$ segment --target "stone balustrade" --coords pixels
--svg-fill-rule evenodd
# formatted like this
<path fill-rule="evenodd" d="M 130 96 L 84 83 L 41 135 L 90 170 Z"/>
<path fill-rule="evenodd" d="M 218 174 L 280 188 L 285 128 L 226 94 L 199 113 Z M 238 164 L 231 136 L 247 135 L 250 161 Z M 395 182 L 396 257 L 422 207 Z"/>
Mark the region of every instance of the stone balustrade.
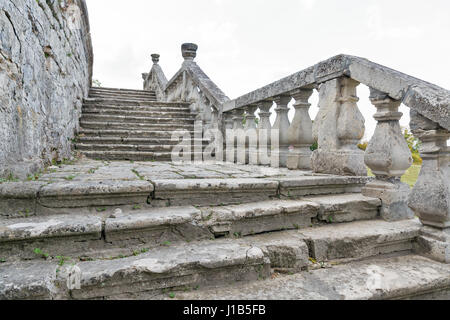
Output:
<path fill-rule="evenodd" d="M 152 54 L 153 64 L 152 70 L 147 74 L 143 74 L 144 82 L 144 90 L 154 90 L 157 94 L 158 101 L 175 102 L 185 102 L 190 103 L 191 112 L 198 114 L 197 119 L 202 122 L 203 131 L 210 129 L 218 129 L 223 130 L 221 106 L 230 99 L 220 90 L 194 61 L 197 55 L 198 45 L 191 43 L 186 43 L 181 46 L 182 55 L 184 59 L 182 66 L 171 79 L 167 81 L 162 70 L 158 64 L 160 55 Z"/>
<path fill-rule="evenodd" d="M 252 113 L 256 105 L 260 119 L 257 126 L 259 147 L 257 163 L 261 165 L 273 164 L 273 157 L 280 159 L 278 165 L 294 169 L 311 170 L 316 173 L 327 174 L 366 176 L 368 167 L 376 177 L 363 188 L 362 194 L 382 200 L 381 217 L 388 221 L 408 219 L 418 216 L 425 227 L 422 232 L 423 249 L 432 257 L 450 263 L 450 148 L 446 145 L 450 135 L 450 91 L 360 58 L 341 55 L 330 59 L 233 100 L 226 102 L 222 109 L 226 127 L 231 128 L 229 115 L 234 114 L 234 128 L 238 128 L 245 110 L 248 119 L 254 119 Z M 399 122 L 403 114 L 398 110 L 402 102 L 411 109 L 411 130 L 422 142 L 421 155 L 423 159 L 423 166 L 417 183 L 413 189 L 399 180 L 412 164 L 412 155 L 402 133 Z M 377 122 L 376 130 L 364 153 L 357 146 L 364 134 L 364 118 L 358 108 L 357 86 L 362 83 L 370 88 L 370 101 L 377 110 L 374 117 Z M 308 101 L 315 89 L 319 92 L 318 116 L 312 121 L 308 112 L 310 105 Z M 295 113 L 291 124 L 288 118 L 288 104 L 293 98 Z M 275 104 L 276 119 L 274 125 L 270 124 L 271 108 Z M 310 147 L 316 140 L 318 149 L 311 153 Z M 267 144 L 270 150 L 270 158 L 265 149 Z M 278 130 L 278 135 L 273 135 L 271 131 Z M 278 148 L 274 148 L 274 142 L 278 143 Z"/>
<path fill-rule="evenodd" d="M 368 167 L 376 177 L 361 190 L 364 195 L 382 199 L 381 217 L 388 221 L 407 219 L 418 216 L 425 226 L 421 236 L 424 250 L 432 257 L 442 261 L 450 262 L 450 150 L 446 142 L 450 137 L 450 94 L 448 90 L 358 57 L 343 55 L 336 56 L 233 100 L 229 100 L 203 72 L 194 61 L 197 45 L 186 44 L 181 48 L 185 60 L 181 69 L 167 84 L 164 91 L 166 101 L 187 101 L 192 103 L 192 110 L 198 113 L 205 129 L 216 129 L 226 135 L 225 146 L 224 160 L 245 164 L 255 164 L 287 167 L 293 170 L 308 170 L 320 174 L 366 176 Z M 417 183 L 413 189 L 399 180 L 412 164 L 411 153 L 401 131 L 399 121 L 403 115 L 398 109 L 402 102 L 411 109 L 411 130 L 422 142 L 421 155 L 423 159 L 423 166 Z M 365 152 L 357 147 L 365 132 L 364 118 L 358 107 L 357 86 L 363 84 L 370 88 L 370 101 L 377 110 L 374 117 L 377 122 L 376 130 Z M 313 122 L 309 115 L 310 99 L 315 89 L 319 94 L 319 111 Z M 291 123 L 288 117 L 289 107 L 292 100 L 295 113 Z M 274 124 L 270 122 L 272 109 L 276 118 Z M 318 146 L 313 152 L 311 147 L 316 141 Z M 237 146 L 245 146 L 239 150 Z"/>

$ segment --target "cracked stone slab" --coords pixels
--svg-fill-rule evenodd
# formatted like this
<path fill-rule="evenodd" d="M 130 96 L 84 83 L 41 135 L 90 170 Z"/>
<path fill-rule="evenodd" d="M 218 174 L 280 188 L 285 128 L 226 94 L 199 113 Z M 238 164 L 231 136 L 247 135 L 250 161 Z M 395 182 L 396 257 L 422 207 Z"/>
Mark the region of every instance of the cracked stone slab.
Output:
<path fill-rule="evenodd" d="M 413 244 L 420 231 L 421 225 L 419 221 L 415 219 L 396 222 L 388 222 L 380 220 L 364 221 L 358 221 L 349 223 L 328 225 L 299 231 L 302 234 L 310 249 L 310 255 L 318 261 L 323 261 L 343 259 L 356 259 L 402 251 L 412 251 L 414 248 Z"/>
<path fill-rule="evenodd" d="M 190 206 L 185 207 L 155 208 L 130 212 L 111 218 L 107 218 L 105 222 L 105 231 L 106 241 L 115 244 L 120 243 L 124 243 L 129 246 L 133 244 L 140 244 L 144 243 L 148 246 L 153 245 L 161 245 L 168 242 L 172 243 L 177 242 L 195 241 L 214 238 L 208 229 L 201 226 L 196 222 L 196 217 L 200 216 L 201 212 L 197 209 Z"/>
<path fill-rule="evenodd" d="M 333 195 L 305 197 L 304 200 L 314 202 L 320 205 L 320 212 L 318 215 L 318 220 L 333 223 L 349 222 L 361 220 L 371 220 L 377 218 L 379 215 L 379 208 L 381 205 L 381 200 L 377 198 L 366 197 L 357 193 L 352 194 Z"/>
<path fill-rule="evenodd" d="M 448 299 L 450 295 L 450 266 L 416 255 L 411 255 L 384 259 L 376 259 L 337 266 L 330 268 L 301 273 L 289 276 L 280 276 L 274 279 L 268 279 L 252 283 L 241 284 L 176 294 L 176 299 L 185 300 L 310 300 L 363 300 L 396 299 Z"/>
<path fill-rule="evenodd" d="M 39 193 L 39 204 L 44 207 L 59 208 L 94 206 L 104 206 L 146 203 L 149 196 L 154 189 L 153 185 L 149 182 L 140 180 L 132 181 L 110 180 L 105 180 L 101 181 L 82 181 L 84 182 L 75 181 L 56 183 L 50 184 L 42 187 Z"/>
<path fill-rule="evenodd" d="M 288 178 L 279 178 L 280 188 L 281 195 L 287 197 L 292 197 L 312 195 L 334 194 L 345 193 L 354 193 L 361 192 L 362 187 L 372 178 L 364 177 L 336 176 L 327 175 L 317 175 L 313 176 L 309 176 Z"/>
<path fill-rule="evenodd" d="M 228 283 L 232 281 L 255 280 L 261 277 L 268 277 L 270 273 L 269 263 L 261 249 L 242 244 L 216 241 L 208 243 L 186 245 L 181 247 L 166 247 L 135 257 L 114 260 L 85 262 L 77 264 L 81 271 L 81 290 L 72 290 L 72 296 L 76 299 L 111 297 L 129 293 L 158 290 L 167 288 L 193 286 L 209 283 Z"/>
<path fill-rule="evenodd" d="M 0 300 L 20 300 L 25 299 L 30 300 L 53 299 L 56 295 L 58 289 L 55 285 L 56 279 L 56 273 L 57 265 L 49 263 L 40 263 L 26 262 L 26 263 L 3 265 L 0 269 Z"/>
<path fill-rule="evenodd" d="M 36 201 L 37 195 L 41 187 L 45 185 L 45 183 L 39 182 L 12 182 L 10 183 L 6 183 L 0 184 L 0 216 L 8 217 L 10 218 L 23 217 L 35 215 L 36 207 Z"/>
<path fill-rule="evenodd" d="M 278 185 L 277 181 L 262 179 L 186 179 L 182 180 L 154 180 L 155 190 L 153 203 L 164 202 L 170 201 L 170 205 L 210 205 L 231 204 L 246 203 L 255 201 L 266 200 L 277 195 Z"/>
<path fill-rule="evenodd" d="M 309 262 L 309 252 L 308 247 L 301 234 L 291 231 L 284 231 L 282 232 L 276 232 L 268 233 L 242 238 L 239 241 L 262 249 L 266 257 L 268 257 L 272 268 L 279 269 L 288 270 L 291 272 L 298 272 L 306 268 Z"/>
<path fill-rule="evenodd" d="M 304 201 L 276 200 L 221 207 L 212 207 L 202 209 L 202 216 L 203 224 L 211 229 L 216 236 L 225 235 L 235 235 L 244 236 L 266 232 L 301 228 L 308 227 L 312 224 L 312 218 L 317 216 L 320 206 L 316 203 Z"/>
<path fill-rule="evenodd" d="M 13 219 L 0 221 L 0 257 L 8 261 L 19 260 L 43 259 L 41 255 L 35 253 L 35 249 L 38 248 L 45 254 L 56 256 L 81 255 L 86 252 L 95 250 L 103 247 L 102 236 L 102 218 L 98 216 L 76 215 L 58 215 L 49 217 L 36 217 L 25 219 Z"/>

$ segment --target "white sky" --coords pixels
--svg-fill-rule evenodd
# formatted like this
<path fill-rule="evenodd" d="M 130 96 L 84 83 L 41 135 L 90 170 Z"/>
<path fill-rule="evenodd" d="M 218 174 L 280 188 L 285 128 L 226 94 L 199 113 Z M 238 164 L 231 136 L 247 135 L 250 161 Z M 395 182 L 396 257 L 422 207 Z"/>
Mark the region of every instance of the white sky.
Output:
<path fill-rule="evenodd" d="M 193 42 L 199 45 L 196 61 L 214 82 L 232 99 L 340 53 L 360 56 L 446 88 L 450 88 L 450 64 L 449 60 L 450 44 L 450 1 L 446 0 L 285 0 L 99 0 L 87 0 L 94 48 L 94 79 L 98 79 L 103 86 L 142 89 L 141 73 L 149 71 L 152 65 L 150 53 L 161 53 L 160 64 L 169 80 L 179 68 L 182 62 L 180 47 L 183 42 Z M 375 126 L 372 116 L 375 110 L 368 100 L 369 93 L 367 88 L 361 85 L 358 90 L 360 101 L 359 106 L 366 119 L 367 137 L 371 136 Z M 312 117 L 316 115 L 317 93 L 309 101 L 314 105 L 310 112 Z M 409 121 L 408 108 L 402 107 L 404 114 L 401 123 L 405 127 Z"/>

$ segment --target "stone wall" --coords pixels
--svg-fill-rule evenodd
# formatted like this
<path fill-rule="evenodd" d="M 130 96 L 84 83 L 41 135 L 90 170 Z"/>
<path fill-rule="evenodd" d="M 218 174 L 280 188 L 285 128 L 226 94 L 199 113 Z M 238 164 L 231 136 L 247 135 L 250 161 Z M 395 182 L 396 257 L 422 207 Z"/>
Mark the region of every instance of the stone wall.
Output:
<path fill-rule="evenodd" d="M 86 5 L 84 0 L 0 0 L 0 168 L 0 177 L 12 175 L 22 177 L 38 170 L 53 160 L 60 160 L 71 157 L 71 141 L 77 129 L 83 98 L 87 96 L 91 84 L 93 56 Z"/>

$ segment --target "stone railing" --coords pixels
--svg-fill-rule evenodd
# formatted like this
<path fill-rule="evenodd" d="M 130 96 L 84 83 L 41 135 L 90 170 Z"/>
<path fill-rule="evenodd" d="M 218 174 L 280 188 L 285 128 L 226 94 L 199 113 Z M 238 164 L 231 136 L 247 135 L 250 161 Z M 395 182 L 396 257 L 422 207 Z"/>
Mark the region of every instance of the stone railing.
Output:
<path fill-rule="evenodd" d="M 164 101 L 166 96 L 164 91 L 167 85 L 168 81 L 162 69 L 158 63 L 160 56 L 159 54 L 152 54 L 151 57 L 152 57 L 153 65 L 149 73 L 143 73 L 142 75 L 144 82 L 144 90 L 148 90 L 155 91 L 157 100 Z"/>
<path fill-rule="evenodd" d="M 159 55 L 152 55 L 154 64 L 152 70 L 147 74 L 143 74 L 144 82 L 144 90 L 156 90 L 158 100 L 169 102 L 186 102 L 190 104 L 192 112 L 198 114 L 198 120 L 202 120 L 203 130 L 209 129 L 218 128 L 222 122 L 221 116 L 222 112 L 222 105 L 230 100 L 203 71 L 194 60 L 195 59 L 198 46 L 191 43 L 182 44 L 182 54 L 184 61 L 178 72 L 168 81 L 166 80 L 163 72 L 158 64 L 159 59 Z"/>
<path fill-rule="evenodd" d="M 227 128 L 243 128 L 242 121 L 244 117 L 251 120 L 255 118 L 255 112 L 259 110 L 259 119 L 258 129 L 279 130 L 279 164 L 294 169 L 304 169 L 319 173 L 346 175 L 367 175 L 368 166 L 377 177 L 363 189 L 363 194 L 384 200 L 380 215 L 387 220 L 397 220 L 412 217 L 415 213 L 425 225 L 441 228 L 450 228 L 450 171 L 449 167 L 450 149 L 446 144 L 450 136 L 450 91 L 358 57 L 339 55 L 223 104 L 223 117 Z M 400 178 L 412 164 L 411 153 L 402 134 L 399 122 L 403 114 L 397 110 L 402 102 L 410 108 L 412 132 L 422 141 L 421 154 L 423 158 L 423 166 L 417 183 L 412 191 L 408 186 L 400 182 Z M 378 122 L 373 136 L 365 152 L 356 147 L 365 132 L 364 118 L 358 108 L 357 86 L 361 83 L 367 85 L 371 90 L 370 101 L 377 110 L 374 117 Z M 316 88 L 319 92 L 319 112 L 313 123 L 308 113 L 310 105 L 308 100 Z M 288 118 L 288 104 L 294 99 L 295 115 L 291 124 Z M 269 120 L 274 102 L 276 106 L 276 121 L 272 127 Z M 313 152 L 309 148 L 315 140 L 319 148 Z M 446 254 L 450 253 L 449 244 L 446 248 Z M 440 234 L 440 239 L 450 236 Z"/>

